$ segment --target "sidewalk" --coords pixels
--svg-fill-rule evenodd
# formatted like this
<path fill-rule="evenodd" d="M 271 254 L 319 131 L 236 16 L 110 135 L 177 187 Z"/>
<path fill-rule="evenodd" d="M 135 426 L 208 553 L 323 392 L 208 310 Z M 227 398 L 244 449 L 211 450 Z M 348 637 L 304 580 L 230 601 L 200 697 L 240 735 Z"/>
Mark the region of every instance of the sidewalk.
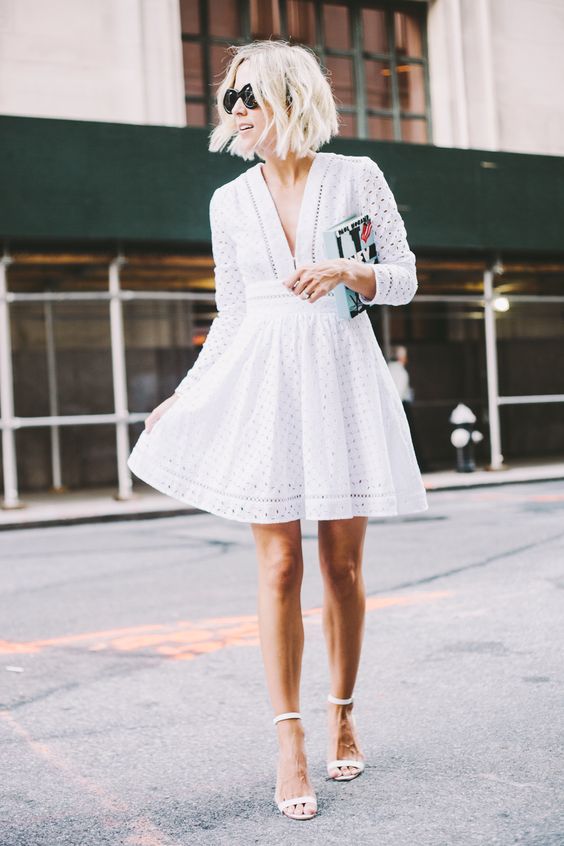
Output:
<path fill-rule="evenodd" d="M 137 481 L 132 496 L 127 502 L 116 499 L 116 487 L 109 487 L 59 492 L 25 493 L 19 494 L 23 507 L 12 509 L 0 509 L 0 530 L 114 520 L 120 520 L 204 513 L 189 506 L 182 506 L 178 501 L 157 492 Z M 564 458 L 560 460 L 550 459 L 533 462 L 513 461 L 500 471 L 489 471 L 479 467 L 472 473 L 459 473 L 452 469 L 423 473 L 422 478 L 427 491 L 451 490 L 504 484 L 564 479 Z"/>

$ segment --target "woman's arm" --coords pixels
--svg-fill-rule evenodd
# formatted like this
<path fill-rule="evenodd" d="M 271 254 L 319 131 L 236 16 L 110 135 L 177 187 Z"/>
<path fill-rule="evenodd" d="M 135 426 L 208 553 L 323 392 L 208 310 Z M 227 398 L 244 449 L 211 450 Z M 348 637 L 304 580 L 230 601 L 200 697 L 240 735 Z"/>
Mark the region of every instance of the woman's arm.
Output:
<path fill-rule="evenodd" d="M 182 395 L 189 386 L 199 381 L 228 346 L 238 329 L 246 310 L 244 284 L 236 263 L 235 245 L 229 233 L 229 223 L 221 200 L 220 189 L 216 189 L 211 198 L 209 209 L 212 240 L 212 250 L 215 266 L 215 299 L 218 312 L 212 323 L 205 341 L 195 362 L 175 390 L 175 394 Z"/>
<path fill-rule="evenodd" d="M 349 287 L 359 292 L 361 302 L 367 305 L 381 304 L 396 305 L 406 304 L 412 300 L 418 287 L 415 254 L 410 250 L 407 240 L 405 226 L 392 192 L 379 166 L 367 156 L 363 156 L 357 177 L 359 181 L 357 185 L 359 200 L 359 213 L 369 213 L 372 220 L 379 263 L 367 265 L 361 264 L 355 269 L 356 262 L 351 262 L 351 278 Z M 375 279 L 375 283 L 366 288 L 371 271 Z"/>

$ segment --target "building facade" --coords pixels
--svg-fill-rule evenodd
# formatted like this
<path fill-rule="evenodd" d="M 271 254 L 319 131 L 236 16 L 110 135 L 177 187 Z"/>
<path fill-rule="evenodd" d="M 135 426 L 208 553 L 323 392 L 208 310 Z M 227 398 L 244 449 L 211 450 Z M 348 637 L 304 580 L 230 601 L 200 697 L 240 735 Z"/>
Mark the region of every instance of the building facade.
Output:
<path fill-rule="evenodd" d="M 499 469 L 511 461 L 561 455 L 564 443 L 564 208 L 564 103 L 556 87 L 564 72 L 563 23 L 559 0 L 441 0 L 404 2 L 299 0 L 82 0 L 43 4 L 36 0 L 0 0 L 0 120 L 4 200 L 0 208 L 0 391 L 4 508 L 18 505 L 20 492 L 117 484 L 119 498 L 130 496 L 132 480 L 124 461 L 147 413 L 173 390 L 197 356 L 215 312 L 207 202 L 214 188 L 245 170 L 249 163 L 207 153 L 207 136 L 215 118 L 214 90 L 223 73 L 229 45 L 260 38 L 281 38 L 312 47 L 329 72 L 342 120 L 341 135 L 326 148 L 378 160 L 394 191 L 417 260 L 419 291 L 408 306 L 371 308 L 373 327 L 386 356 L 395 343 L 407 346 L 413 395 L 413 418 L 427 464 L 453 466 L 449 414 L 460 401 L 471 407 L 483 436 L 477 463 Z"/>

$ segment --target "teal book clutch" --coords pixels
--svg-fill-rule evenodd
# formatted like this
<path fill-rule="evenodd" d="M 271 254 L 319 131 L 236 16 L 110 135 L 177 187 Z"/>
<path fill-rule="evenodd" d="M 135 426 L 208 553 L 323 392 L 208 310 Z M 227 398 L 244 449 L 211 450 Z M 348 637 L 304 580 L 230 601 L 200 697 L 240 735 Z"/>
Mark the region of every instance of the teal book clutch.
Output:
<path fill-rule="evenodd" d="M 323 232 L 326 259 L 343 258 L 376 264 L 378 260 L 372 221 L 369 214 L 360 214 L 347 218 Z M 343 319 L 350 319 L 356 316 L 369 307 L 360 300 L 360 295 L 348 287 L 343 283 L 339 283 L 334 290 L 334 295 L 338 316 Z"/>

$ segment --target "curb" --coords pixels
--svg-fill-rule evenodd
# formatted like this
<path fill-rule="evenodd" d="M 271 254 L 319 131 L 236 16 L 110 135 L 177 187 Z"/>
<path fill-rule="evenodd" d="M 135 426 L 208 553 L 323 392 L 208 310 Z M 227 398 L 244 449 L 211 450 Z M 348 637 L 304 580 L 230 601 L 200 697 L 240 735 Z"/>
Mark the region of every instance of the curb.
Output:
<path fill-rule="evenodd" d="M 22 529 L 30 529 L 69 525 L 150 519 L 157 519 L 167 517 L 175 517 L 196 514 L 208 515 L 208 512 L 192 507 L 185 507 L 169 508 L 149 507 L 137 510 L 79 514 L 66 516 L 40 517 L 31 515 L 29 519 L 0 522 L 0 532 Z M 441 491 L 463 491 L 469 489 L 504 486 L 518 484 L 564 480 L 564 469 L 552 475 L 547 472 L 539 471 L 539 475 L 532 475 L 521 477 L 504 478 L 494 477 L 487 479 L 470 480 L 458 483 L 447 480 L 433 484 L 429 478 L 422 474 L 423 481 L 427 494 L 431 494 Z M 33 506 L 29 508 L 38 510 L 41 506 Z"/>

